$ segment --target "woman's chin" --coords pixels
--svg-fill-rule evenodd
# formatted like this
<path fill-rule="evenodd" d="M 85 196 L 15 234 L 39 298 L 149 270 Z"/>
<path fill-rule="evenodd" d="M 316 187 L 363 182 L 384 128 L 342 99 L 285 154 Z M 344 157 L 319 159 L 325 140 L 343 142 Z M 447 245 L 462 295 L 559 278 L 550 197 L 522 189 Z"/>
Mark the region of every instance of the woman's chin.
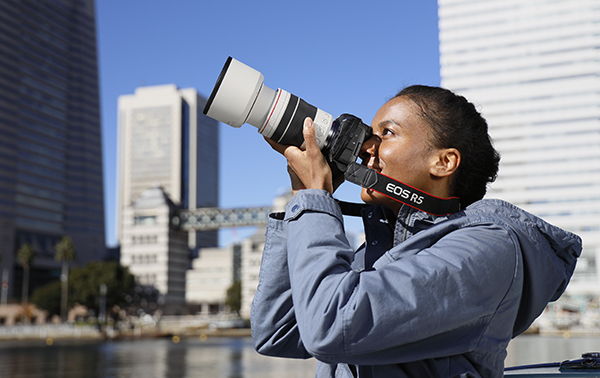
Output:
<path fill-rule="evenodd" d="M 382 196 L 377 192 L 372 189 L 362 188 L 361 193 L 361 200 L 367 204 L 376 205 L 378 197 Z"/>
<path fill-rule="evenodd" d="M 395 201 L 372 189 L 362 188 L 361 193 L 361 200 L 367 204 L 372 205 L 385 206 L 391 208 L 395 212 L 399 211 L 401 203 Z"/>

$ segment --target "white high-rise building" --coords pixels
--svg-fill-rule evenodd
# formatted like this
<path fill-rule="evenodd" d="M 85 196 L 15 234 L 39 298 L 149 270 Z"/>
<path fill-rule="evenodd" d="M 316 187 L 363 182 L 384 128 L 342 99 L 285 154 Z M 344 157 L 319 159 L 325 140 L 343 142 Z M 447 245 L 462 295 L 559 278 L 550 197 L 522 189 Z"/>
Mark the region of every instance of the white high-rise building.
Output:
<path fill-rule="evenodd" d="M 597 295 L 600 290 L 596 264 L 600 264 L 600 3 L 596 0 L 438 0 L 441 74 L 442 86 L 461 94 L 477 105 L 490 126 L 490 133 L 502 157 L 499 175 L 488 196 L 505 199 L 561 227 L 577 233 L 584 240 L 584 251 L 569 289 L 573 293 L 591 293 Z"/>
<path fill-rule="evenodd" d="M 191 249 L 213 247 L 218 244 L 218 231 L 194 232 L 185 233 L 169 227 L 176 208 L 191 209 L 218 206 L 218 173 L 219 127 L 218 122 L 207 117 L 201 113 L 206 100 L 199 95 L 195 89 L 179 89 L 174 85 L 137 88 L 134 95 L 119 96 L 119 177 L 118 232 L 122 264 L 129 267 L 140 285 L 153 285 L 160 293 L 168 311 L 181 312 L 181 307 L 185 302 L 185 276 L 190 264 Z"/>
<path fill-rule="evenodd" d="M 174 84 L 136 88 L 134 95 L 121 95 L 118 100 L 119 122 L 119 202 L 118 206 L 119 222 L 118 233 L 120 242 L 122 236 L 123 210 L 132 203 L 146 189 L 161 186 L 172 201 L 185 209 L 218 206 L 218 171 L 219 129 L 218 122 L 202 114 L 202 110 L 206 101 L 194 88 L 179 89 Z M 190 232 L 189 244 L 191 248 L 200 247 L 212 247 L 218 245 L 218 231 L 208 231 L 200 233 Z"/>
<path fill-rule="evenodd" d="M 186 300 L 186 274 L 189 264 L 189 257 L 188 236 L 186 232 L 170 227 L 172 218 L 177 207 L 160 187 L 148 188 L 136 198 L 135 202 L 125 208 L 123 212 L 123 218 L 120 261 L 122 265 L 127 266 L 139 285 L 155 288 L 159 294 L 158 301 L 155 305 L 159 305 L 164 314 L 182 314 L 187 312 Z M 158 308 L 149 303 L 150 311 Z"/>

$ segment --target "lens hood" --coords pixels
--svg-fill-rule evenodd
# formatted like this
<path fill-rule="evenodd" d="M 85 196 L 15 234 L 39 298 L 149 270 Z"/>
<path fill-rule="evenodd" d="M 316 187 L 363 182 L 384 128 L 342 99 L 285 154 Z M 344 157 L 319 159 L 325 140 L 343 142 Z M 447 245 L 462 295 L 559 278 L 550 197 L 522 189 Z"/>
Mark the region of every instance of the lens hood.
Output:
<path fill-rule="evenodd" d="M 244 124 L 247 120 L 263 85 L 264 77 L 261 73 L 231 57 L 228 57 L 204 109 L 204 114 L 220 121 L 234 127 L 239 127 Z"/>

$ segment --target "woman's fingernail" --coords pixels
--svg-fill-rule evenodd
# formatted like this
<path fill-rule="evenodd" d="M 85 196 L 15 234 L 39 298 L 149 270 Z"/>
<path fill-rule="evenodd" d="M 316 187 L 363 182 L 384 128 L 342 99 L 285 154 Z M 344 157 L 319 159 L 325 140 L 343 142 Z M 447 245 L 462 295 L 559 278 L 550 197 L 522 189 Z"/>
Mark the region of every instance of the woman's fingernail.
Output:
<path fill-rule="evenodd" d="M 312 127 L 313 125 L 313 123 L 311 119 L 310 118 L 306 118 L 304 122 L 304 128 Z"/>

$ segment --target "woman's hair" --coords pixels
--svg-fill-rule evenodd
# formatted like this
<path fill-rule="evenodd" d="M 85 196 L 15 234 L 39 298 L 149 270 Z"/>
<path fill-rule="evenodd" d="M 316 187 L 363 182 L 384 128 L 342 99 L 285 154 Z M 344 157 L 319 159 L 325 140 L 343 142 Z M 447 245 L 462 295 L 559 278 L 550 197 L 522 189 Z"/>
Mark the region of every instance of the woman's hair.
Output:
<path fill-rule="evenodd" d="M 488 133 L 487 122 L 470 102 L 463 97 L 443 88 L 417 85 L 405 88 L 394 97 L 407 97 L 415 103 L 420 110 L 419 115 L 428 125 L 431 129 L 431 142 L 435 148 L 455 148 L 461 153 L 461 161 L 452 181 L 451 195 L 459 197 L 463 208 L 484 197 L 487 189 L 487 184 L 493 182 L 497 176 L 500 155 L 494 148 Z"/>

